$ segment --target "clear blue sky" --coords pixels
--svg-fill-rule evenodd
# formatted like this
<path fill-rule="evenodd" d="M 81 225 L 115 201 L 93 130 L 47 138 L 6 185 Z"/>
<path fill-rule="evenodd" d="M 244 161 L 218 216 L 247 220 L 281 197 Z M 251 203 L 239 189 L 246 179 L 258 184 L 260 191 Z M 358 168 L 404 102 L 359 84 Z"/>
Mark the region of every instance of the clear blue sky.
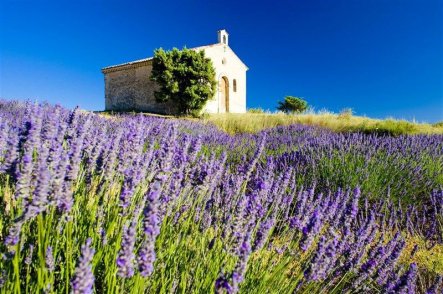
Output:
<path fill-rule="evenodd" d="M 230 46 L 249 67 L 247 102 L 249 108 L 260 107 L 272 110 L 285 95 L 302 96 L 318 110 L 325 108 L 336 112 L 346 107 L 353 108 L 357 114 L 383 118 L 388 116 L 432 122 L 443 120 L 443 1 L 412 0 L 252 1 L 97 1 L 12 1 L 0 0 L 0 98 L 44 100 L 70 107 L 79 106 L 86 109 L 99 110 L 104 109 L 104 83 L 100 68 L 110 65 L 150 56 L 155 48 L 190 47 L 216 43 L 216 30 L 224 28 L 230 33 Z"/>

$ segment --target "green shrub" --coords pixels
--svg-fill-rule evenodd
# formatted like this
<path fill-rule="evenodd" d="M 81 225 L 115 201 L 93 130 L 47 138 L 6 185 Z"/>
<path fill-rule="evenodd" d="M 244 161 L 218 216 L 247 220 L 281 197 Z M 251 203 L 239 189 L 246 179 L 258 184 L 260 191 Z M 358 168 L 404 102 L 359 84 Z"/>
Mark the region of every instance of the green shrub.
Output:
<path fill-rule="evenodd" d="M 203 108 L 207 101 L 214 96 L 216 89 L 215 70 L 211 60 L 205 57 L 204 51 L 196 51 L 187 49 L 179 50 L 175 48 L 171 51 L 165 51 L 162 48 L 155 50 L 152 68 L 151 80 L 155 81 L 160 86 L 160 90 L 154 92 L 157 102 L 165 102 L 172 101 L 177 106 L 177 110 L 179 114 L 197 115 Z"/>
<path fill-rule="evenodd" d="M 276 108 L 280 111 L 287 113 L 301 113 L 307 110 L 308 106 L 308 102 L 303 99 L 298 97 L 290 96 L 285 96 L 284 101 L 280 101 L 278 107 Z"/>

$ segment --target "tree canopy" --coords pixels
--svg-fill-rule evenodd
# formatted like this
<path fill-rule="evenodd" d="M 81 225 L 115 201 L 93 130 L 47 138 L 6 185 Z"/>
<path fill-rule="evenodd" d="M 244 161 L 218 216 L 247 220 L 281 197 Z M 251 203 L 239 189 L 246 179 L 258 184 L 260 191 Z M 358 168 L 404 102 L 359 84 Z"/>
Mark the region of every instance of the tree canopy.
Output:
<path fill-rule="evenodd" d="M 198 51 L 190 50 L 185 48 L 181 50 L 175 48 L 170 51 L 166 51 L 161 48 L 155 50 L 154 54 L 151 80 L 156 81 L 160 88 L 154 94 L 157 102 L 162 102 L 173 101 L 176 105 L 179 114 L 195 114 L 201 111 L 207 101 L 215 96 L 216 87 L 215 70 L 211 60 L 205 57 L 204 51 Z"/>
<path fill-rule="evenodd" d="M 286 113 L 300 113 L 305 111 L 308 107 L 308 102 L 303 99 L 298 97 L 290 96 L 286 96 L 283 101 L 279 101 L 277 109 Z"/>

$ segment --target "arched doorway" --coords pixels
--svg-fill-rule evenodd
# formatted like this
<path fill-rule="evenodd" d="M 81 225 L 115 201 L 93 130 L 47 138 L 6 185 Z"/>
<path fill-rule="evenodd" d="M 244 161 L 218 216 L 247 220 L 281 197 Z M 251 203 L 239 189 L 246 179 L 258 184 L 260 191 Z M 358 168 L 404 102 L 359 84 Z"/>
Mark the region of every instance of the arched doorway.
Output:
<path fill-rule="evenodd" d="M 227 77 L 225 76 L 223 76 L 220 80 L 220 84 L 219 82 L 220 87 L 219 92 L 220 90 L 219 103 L 219 113 L 225 113 L 229 112 L 229 82 Z"/>

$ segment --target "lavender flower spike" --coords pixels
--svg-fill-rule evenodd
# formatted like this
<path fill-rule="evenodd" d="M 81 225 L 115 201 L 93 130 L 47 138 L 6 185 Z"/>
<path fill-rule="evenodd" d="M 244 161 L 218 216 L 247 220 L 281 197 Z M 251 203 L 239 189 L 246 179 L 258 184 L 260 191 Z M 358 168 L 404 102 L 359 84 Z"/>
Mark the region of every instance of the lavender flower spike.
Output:
<path fill-rule="evenodd" d="M 416 264 L 415 263 L 411 263 L 408 271 L 402 276 L 397 281 L 393 289 L 389 289 L 389 293 L 415 293 L 415 289 L 416 283 L 417 273 L 418 269 Z"/>
<path fill-rule="evenodd" d="M 215 293 L 218 294 L 225 293 L 230 294 L 234 293 L 234 290 L 230 284 L 228 279 L 223 275 L 220 275 L 215 282 Z"/>
<path fill-rule="evenodd" d="M 317 210 L 315 210 L 309 222 L 302 230 L 303 235 L 301 240 L 300 241 L 300 249 L 304 251 L 306 251 L 310 246 L 312 242 L 315 237 L 319 232 L 322 226 L 322 221 L 320 212 Z"/>
<path fill-rule="evenodd" d="M 71 283 L 72 287 L 72 294 L 88 294 L 93 293 L 94 277 L 92 270 L 92 266 L 91 264 L 95 251 L 91 246 L 91 238 L 88 238 L 86 242 L 81 249 L 81 256 L 78 263 L 77 267 L 75 271 L 75 276 Z"/>
<path fill-rule="evenodd" d="M 135 257 L 134 250 L 136 235 L 136 227 L 137 223 L 134 219 L 132 223 L 129 227 L 126 224 L 123 229 L 123 234 L 121 248 L 119 252 L 119 255 L 117 259 L 118 273 L 119 276 L 128 278 L 134 276 L 134 261 Z"/>
<path fill-rule="evenodd" d="M 46 266 L 50 272 L 53 272 L 55 268 L 55 264 L 53 255 L 53 251 L 51 246 L 48 246 L 46 250 Z"/>
<path fill-rule="evenodd" d="M 31 265 L 33 257 L 34 246 L 31 244 L 29 247 L 28 253 L 25 259 L 25 264 L 29 265 L 27 266 Z"/>
<path fill-rule="evenodd" d="M 443 276 L 438 276 L 435 282 L 426 292 L 426 294 L 436 294 L 439 292 L 437 292 L 439 287 L 442 283 L 443 279 Z"/>
<path fill-rule="evenodd" d="M 151 275 L 154 269 L 154 263 L 156 258 L 155 247 L 155 241 L 160 232 L 161 219 L 159 209 L 159 198 L 161 193 L 162 187 L 162 179 L 156 179 L 152 186 L 152 187 L 147 196 L 147 203 L 143 213 L 144 217 L 143 224 L 144 236 L 144 240 L 140 249 L 138 259 L 139 270 L 141 275 L 145 277 Z"/>

